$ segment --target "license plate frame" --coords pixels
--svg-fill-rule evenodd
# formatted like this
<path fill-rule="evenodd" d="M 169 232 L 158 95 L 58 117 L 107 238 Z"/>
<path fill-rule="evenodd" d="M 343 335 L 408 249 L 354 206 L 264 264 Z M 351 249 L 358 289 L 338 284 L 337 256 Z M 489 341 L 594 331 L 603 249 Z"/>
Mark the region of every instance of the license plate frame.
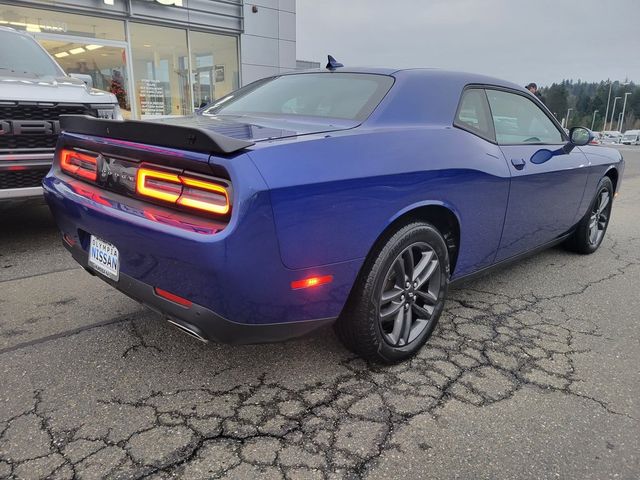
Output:
<path fill-rule="evenodd" d="M 91 234 L 88 256 L 88 267 L 94 271 L 116 282 L 119 280 L 119 270 L 120 266 L 118 249 L 112 244 Z"/>

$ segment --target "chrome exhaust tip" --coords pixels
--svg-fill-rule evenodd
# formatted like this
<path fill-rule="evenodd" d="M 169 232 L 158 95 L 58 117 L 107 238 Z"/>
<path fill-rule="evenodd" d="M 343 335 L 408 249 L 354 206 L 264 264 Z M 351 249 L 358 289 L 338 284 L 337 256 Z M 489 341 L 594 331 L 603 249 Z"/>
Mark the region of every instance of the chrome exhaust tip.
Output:
<path fill-rule="evenodd" d="M 200 341 L 204 343 L 208 343 L 207 339 L 201 335 L 197 329 L 188 325 L 183 324 L 168 318 L 167 321 L 176 327 L 183 332 L 190 336 L 195 338 Z"/>

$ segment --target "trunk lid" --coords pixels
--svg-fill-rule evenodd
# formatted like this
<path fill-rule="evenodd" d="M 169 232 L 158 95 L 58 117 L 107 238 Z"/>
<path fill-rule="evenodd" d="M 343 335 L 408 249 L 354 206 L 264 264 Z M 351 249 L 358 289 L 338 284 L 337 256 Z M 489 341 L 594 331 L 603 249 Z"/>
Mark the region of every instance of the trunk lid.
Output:
<path fill-rule="evenodd" d="M 224 136 L 252 142 L 256 142 L 336 131 L 348 129 L 358 126 L 359 122 L 351 120 L 294 116 L 284 114 L 280 116 L 236 115 L 214 115 L 196 114 L 192 116 L 156 119 L 152 122 L 188 127 L 194 127 L 213 132 Z"/>

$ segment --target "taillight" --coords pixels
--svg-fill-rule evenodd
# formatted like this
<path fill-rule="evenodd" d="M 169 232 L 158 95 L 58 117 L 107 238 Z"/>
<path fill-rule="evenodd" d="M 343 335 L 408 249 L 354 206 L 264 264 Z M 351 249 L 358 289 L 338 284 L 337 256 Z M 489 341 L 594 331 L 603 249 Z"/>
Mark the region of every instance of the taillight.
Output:
<path fill-rule="evenodd" d="M 221 215 L 227 214 L 230 210 L 230 204 L 228 191 L 223 185 L 205 180 L 185 175 L 167 172 L 142 167 L 138 169 L 136 180 L 136 194 L 189 208 Z"/>
<path fill-rule="evenodd" d="M 228 194 L 226 188 L 217 184 L 188 177 L 180 176 L 180 179 L 184 185 L 181 196 L 178 198 L 177 203 L 183 206 L 223 215 L 228 213 L 230 208 Z"/>
<path fill-rule="evenodd" d="M 177 201 L 182 191 L 182 184 L 178 175 L 176 174 L 152 170 L 145 168 L 140 168 L 137 173 L 136 184 L 136 191 L 138 194 L 161 200 L 172 203 Z"/>
<path fill-rule="evenodd" d="M 91 155 L 85 154 L 74 150 L 62 149 L 60 152 L 60 166 L 63 171 L 71 175 L 93 181 L 96 181 L 97 177 L 97 158 Z"/>

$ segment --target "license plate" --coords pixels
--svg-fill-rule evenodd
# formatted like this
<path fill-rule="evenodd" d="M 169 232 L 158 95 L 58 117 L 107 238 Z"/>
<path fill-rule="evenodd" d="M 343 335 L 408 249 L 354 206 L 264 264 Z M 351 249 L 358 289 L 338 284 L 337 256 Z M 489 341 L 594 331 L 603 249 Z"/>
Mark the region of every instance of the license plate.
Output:
<path fill-rule="evenodd" d="M 94 236 L 90 236 L 90 245 L 88 261 L 88 265 L 94 270 L 110 279 L 117 281 L 119 278 L 119 252 L 115 246 Z"/>

